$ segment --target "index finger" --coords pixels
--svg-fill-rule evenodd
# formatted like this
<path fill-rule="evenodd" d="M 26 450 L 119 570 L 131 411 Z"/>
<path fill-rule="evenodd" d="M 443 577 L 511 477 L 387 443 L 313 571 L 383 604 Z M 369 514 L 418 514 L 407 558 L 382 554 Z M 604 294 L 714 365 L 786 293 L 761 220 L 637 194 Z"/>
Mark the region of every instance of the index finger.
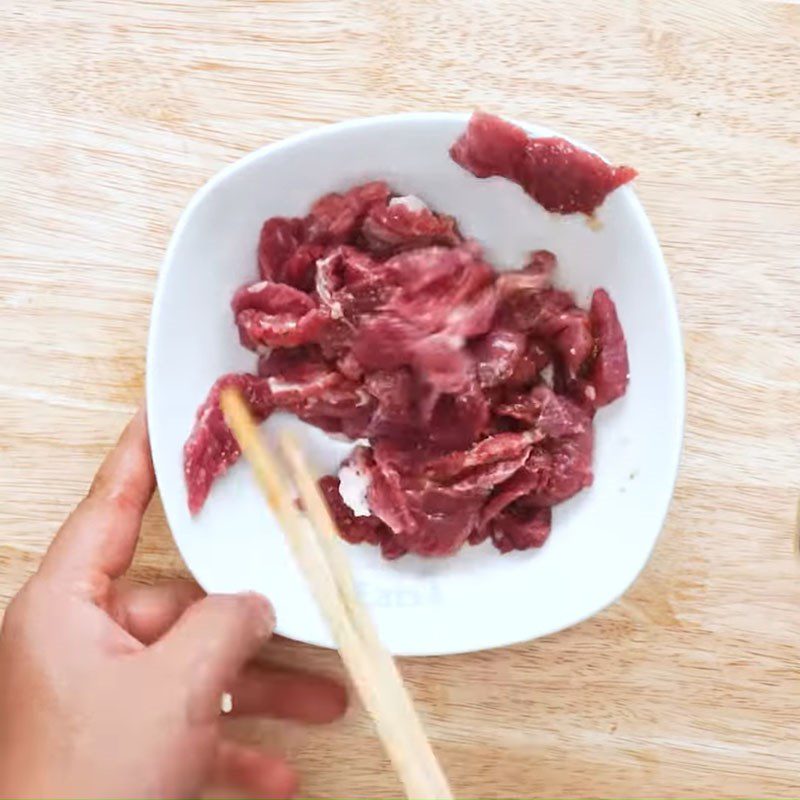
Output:
<path fill-rule="evenodd" d="M 127 426 L 115 448 L 109 453 L 98 471 L 87 495 L 62 526 L 45 555 L 40 572 L 75 583 L 82 590 L 93 595 L 105 577 L 114 579 L 125 572 L 133 557 L 143 515 L 154 491 L 155 481 L 144 412 L 141 408 Z"/>

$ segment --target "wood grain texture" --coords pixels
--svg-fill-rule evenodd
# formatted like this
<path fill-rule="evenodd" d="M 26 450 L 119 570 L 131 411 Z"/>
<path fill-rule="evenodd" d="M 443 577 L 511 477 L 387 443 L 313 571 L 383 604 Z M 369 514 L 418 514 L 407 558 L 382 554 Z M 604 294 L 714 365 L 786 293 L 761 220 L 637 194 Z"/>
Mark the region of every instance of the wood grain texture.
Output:
<path fill-rule="evenodd" d="M 800 5 L 782 2 L 579 0 L 564 5 L 537 0 L 336 0 L 321 2 L 6 0 L 0 10 L 0 601 L 4 605 L 34 569 L 55 528 L 84 491 L 98 462 L 142 396 L 146 330 L 157 268 L 176 218 L 196 188 L 222 166 L 260 145 L 335 119 L 405 110 L 486 108 L 565 130 L 642 172 L 636 186 L 662 242 L 678 296 L 688 361 L 688 422 L 681 476 L 668 522 L 650 565 L 620 603 L 580 626 L 526 645 L 471 656 L 405 661 L 402 666 L 457 795 L 796 796 L 800 782 L 800 566 L 790 552 L 800 479 L 800 52 Z M 238 736 L 284 746 L 302 771 L 309 796 L 395 795 L 400 791 L 362 708 L 353 708 L 343 722 L 324 730 L 260 723 L 238 724 Z M 156 500 L 147 518 L 133 574 L 145 581 L 185 573 Z M 338 672 L 336 655 L 283 641 L 270 649 L 272 659 Z"/>

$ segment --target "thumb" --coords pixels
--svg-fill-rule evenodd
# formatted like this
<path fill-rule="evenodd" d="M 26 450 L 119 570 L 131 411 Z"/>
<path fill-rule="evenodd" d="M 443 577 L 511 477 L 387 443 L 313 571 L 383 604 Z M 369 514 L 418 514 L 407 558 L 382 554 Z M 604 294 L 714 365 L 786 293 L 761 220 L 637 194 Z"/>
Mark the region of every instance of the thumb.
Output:
<path fill-rule="evenodd" d="M 244 665 L 271 635 L 275 624 L 275 614 L 271 604 L 264 596 L 254 593 L 243 594 L 211 595 L 190 606 L 168 632 L 152 648 L 164 667 L 164 673 L 176 676 L 178 686 L 188 693 L 189 707 L 193 716 L 199 715 L 204 719 L 217 717 L 219 713 L 220 695 L 231 686 Z"/>

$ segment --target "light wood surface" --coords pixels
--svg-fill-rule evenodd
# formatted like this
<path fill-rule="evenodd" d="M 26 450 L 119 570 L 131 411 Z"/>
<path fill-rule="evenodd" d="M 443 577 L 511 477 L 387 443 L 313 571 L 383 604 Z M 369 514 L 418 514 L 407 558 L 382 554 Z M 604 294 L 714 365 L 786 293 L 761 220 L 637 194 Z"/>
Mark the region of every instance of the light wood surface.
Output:
<path fill-rule="evenodd" d="M 660 237 L 678 296 L 688 361 L 688 425 L 680 479 L 669 520 L 649 567 L 619 604 L 572 630 L 525 645 L 470 656 L 404 661 L 401 666 L 457 796 L 737 795 L 796 796 L 800 786 L 800 566 L 790 551 L 800 484 L 800 7 L 795 3 L 715 0 L 550 3 L 543 0 L 333 0 L 325 2 L 6 0 L 0 6 L 0 597 L 4 605 L 33 570 L 59 522 L 85 491 L 95 467 L 142 396 L 146 330 L 157 269 L 176 218 L 192 194 L 217 169 L 257 146 L 332 120 L 404 110 L 484 108 L 561 128 L 641 170 L 637 188 Z M 321 730 L 263 722 L 238 724 L 238 736 L 285 748 L 305 776 L 305 792 L 311 796 L 396 795 L 401 791 L 362 708 L 355 706 L 343 722 Z M 133 574 L 144 582 L 185 573 L 156 501 L 148 515 Z M 336 655 L 283 641 L 269 650 L 274 660 L 337 673 Z"/>

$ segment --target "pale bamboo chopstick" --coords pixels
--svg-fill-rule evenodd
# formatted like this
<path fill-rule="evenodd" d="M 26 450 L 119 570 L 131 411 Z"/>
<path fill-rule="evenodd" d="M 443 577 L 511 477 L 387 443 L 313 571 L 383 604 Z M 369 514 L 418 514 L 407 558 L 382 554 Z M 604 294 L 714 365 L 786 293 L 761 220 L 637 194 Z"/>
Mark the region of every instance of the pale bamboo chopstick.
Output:
<path fill-rule="evenodd" d="M 295 558 L 322 612 L 326 618 L 348 672 L 376 726 L 379 735 L 409 798 L 427 798 L 446 800 L 453 797 L 447 780 L 433 752 L 393 659 L 382 645 L 370 617 L 356 595 L 348 562 L 339 542 L 335 524 L 299 447 L 287 434 L 280 438 L 281 449 L 309 519 L 301 514 L 282 475 L 281 465 L 262 440 L 245 401 L 235 388 L 222 392 L 220 402 L 227 421 L 239 445 L 252 467 L 259 487 L 281 523 Z"/>

